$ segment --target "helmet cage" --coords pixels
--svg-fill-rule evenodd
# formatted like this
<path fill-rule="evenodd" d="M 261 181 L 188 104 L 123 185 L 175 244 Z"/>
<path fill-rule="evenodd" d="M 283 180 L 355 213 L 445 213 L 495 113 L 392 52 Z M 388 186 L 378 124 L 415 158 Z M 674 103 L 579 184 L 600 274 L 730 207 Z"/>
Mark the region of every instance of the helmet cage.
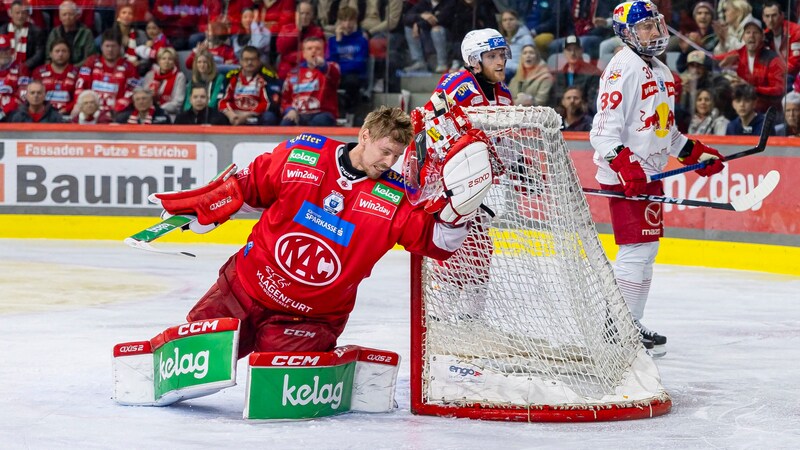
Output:
<path fill-rule="evenodd" d="M 647 56 L 657 56 L 663 53 L 666 49 L 669 39 L 669 33 L 663 16 L 657 10 L 655 6 L 648 2 L 635 1 L 631 4 L 630 9 L 627 15 L 628 21 L 624 22 L 615 14 L 613 21 L 613 27 L 615 32 L 622 40 L 626 44 L 639 54 Z M 649 25 L 655 26 L 659 34 L 658 38 L 650 39 L 641 39 L 637 30 Z"/>

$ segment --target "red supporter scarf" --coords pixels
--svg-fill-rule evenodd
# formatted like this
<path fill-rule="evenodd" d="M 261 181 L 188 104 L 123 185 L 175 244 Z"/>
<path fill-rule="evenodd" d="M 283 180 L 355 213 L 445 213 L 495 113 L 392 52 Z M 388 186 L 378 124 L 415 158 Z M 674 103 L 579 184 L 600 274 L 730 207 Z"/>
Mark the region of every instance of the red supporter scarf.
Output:
<path fill-rule="evenodd" d="M 15 50 L 15 60 L 22 65 L 26 60 L 27 56 L 27 43 L 29 28 L 27 26 L 21 29 L 16 29 L 13 23 L 8 23 L 8 33 L 11 39 L 11 45 Z"/>
<path fill-rule="evenodd" d="M 136 46 L 137 46 L 135 29 L 131 28 L 131 31 L 129 32 L 127 45 L 125 49 L 125 55 L 129 62 L 134 63 L 138 61 L 138 58 L 135 52 Z"/>
<path fill-rule="evenodd" d="M 160 69 L 154 67 L 154 81 L 150 87 L 156 94 L 156 101 L 160 104 L 165 103 L 171 99 L 174 86 L 178 70 L 177 66 L 170 71 L 164 74 L 162 74 Z"/>
<path fill-rule="evenodd" d="M 139 124 L 139 111 L 135 109 L 129 117 L 127 123 L 130 124 Z M 152 124 L 152 120 L 155 112 L 155 107 L 151 107 L 148 111 L 146 116 L 144 119 L 143 124 Z"/>

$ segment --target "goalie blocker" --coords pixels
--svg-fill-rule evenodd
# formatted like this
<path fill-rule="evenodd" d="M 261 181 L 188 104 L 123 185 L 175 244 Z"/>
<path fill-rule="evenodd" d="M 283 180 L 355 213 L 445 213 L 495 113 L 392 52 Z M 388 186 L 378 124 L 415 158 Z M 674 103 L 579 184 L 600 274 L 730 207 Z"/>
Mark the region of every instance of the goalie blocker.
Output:
<path fill-rule="evenodd" d="M 296 420 L 328 416 L 352 411 L 367 412 L 388 412 L 395 408 L 394 395 L 400 356 L 392 352 L 355 346 L 343 346 L 328 352 L 287 352 L 253 353 L 249 359 L 244 418 L 263 420 Z M 139 406 L 166 406 L 182 400 L 209 395 L 236 384 L 237 349 L 239 336 L 239 319 L 220 318 L 186 323 L 166 330 L 150 340 L 120 343 L 113 348 L 113 398 L 118 404 Z"/>

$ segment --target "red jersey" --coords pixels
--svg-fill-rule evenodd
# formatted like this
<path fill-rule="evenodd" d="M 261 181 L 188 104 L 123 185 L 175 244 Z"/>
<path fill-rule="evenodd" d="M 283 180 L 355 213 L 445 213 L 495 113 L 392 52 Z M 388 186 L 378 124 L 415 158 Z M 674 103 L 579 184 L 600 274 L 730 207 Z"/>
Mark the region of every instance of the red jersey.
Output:
<path fill-rule="evenodd" d="M 295 109 L 300 114 L 313 114 L 323 112 L 330 112 L 334 118 L 338 116 L 338 96 L 337 91 L 340 79 L 340 70 L 338 64 L 333 62 L 326 63 L 324 70 L 317 68 L 310 69 L 305 61 L 301 65 L 291 70 L 288 77 L 284 83 L 281 104 L 281 110 L 284 114 L 291 108 Z"/>
<path fill-rule="evenodd" d="M 127 108 L 131 103 L 133 90 L 138 84 L 138 74 L 136 68 L 123 57 L 118 59 L 114 64 L 109 66 L 101 55 L 91 55 L 80 69 L 75 92 L 76 98 L 84 89 L 92 89 L 97 93 L 100 99 L 100 109 L 104 111 L 113 111 L 118 112 Z"/>
<path fill-rule="evenodd" d="M 340 162 L 346 144 L 318 135 L 305 133 L 278 145 L 272 153 L 259 155 L 247 169 L 237 174 L 246 204 L 266 209 L 250 234 L 247 245 L 238 252 L 236 259 L 238 277 L 248 294 L 269 309 L 324 320 L 346 318 L 353 309 L 359 283 L 369 275 L 375 263 L 396 244 L 402 244 L 408 251 L 439 259 L 446 259 L 451 253 L 433 244 L 435 218 L 420 207 L 414 207 L 407 201 L 402 176 L 390 170 L 377 181 L 364 177 L 349 181 Z"/>
<path fill-rule="evenodd" d="M 70 113 L 75 103 L 75 92 L 78 75 L 77 70 L 72 64 L 68 64 L 60 74 L 53 69 L 51 64 L 45 64 L 35 69 L 32 75 L 32 79 L 42 81 L 45 88 L 45 100 L 49 102 L 56 110 L 60 110 L 64 109 Z"/>
<path fill-rule="evenodd" d="M 224 65 L 233 65 L 238 63 L 238 61 L 234 50 L 232 46 L 225 44 L 210 48 L 208 48 L 209 53 L 211 54 L 217 66 Z M 192 67 L 196 52 L 194 51 L 186 58 L 185 64 L 187 69 L 192 69 Z"/>
<path fill-rule="evenodd" d="M 263 4 L 258 11 L 260 20 L 265 24 L 273 35 L 277 35 L 283 25 L 289 24 L 293 22 L 295 18 L 295 0 L 274 0 L 270 5 Z"/>
<path fill-rule="evenodd" d="M 302 32 L 299 32 L 295 23 L 290 23 L 281 27 L 276 39 L 276 48 L 280 58 L 278 68 L 278 78 L 285 79 L 291 69 L 298 65 L 302 59 L 301 44 L 305 39 L 312 36 L 321 38 L 325 42 L 327 42 L 322 28 L 313 24 L 307 27 Z"/>
<path fill-rule="evenodd" d="M 494 100 L 490 102 L 481 88 L 479 82 L 471 72 L 465 69 L 462 69 L 456 72 L 443 75 L 433 93 L 445 91 L 448 96 L 454 99 L 457 104 L 463 107 L 476 106 L 508 106 L 513 105 L 513 99 L 509 89 L 502 81 L 494 84 Z M 430 109 L 429 105 L 425 106 Z"/>
<path fill-rule="evenodd" d="M 27 67 L 23 64 L 12 61 L 10 65 L 4 69 L 0 69 L 0 107 L 4 116 L 10 115 L 19 105 L 25 101 L 25 97 L 26 88 L 30 80 L 28 73 Z"/>
<path fill-rule="evenodd" d="M 224 96 L 219 102 L 218 109 L 222 112 L 230 107 L 235 111 L 252 111 L 260 114 L 269 109 L 277 109 L 280 94 L 276 90 L 277 78 L 272 77 L 273 72 L 263 69 L 248 79 L 238 68 L 228 73 L 229 81 Z"/>

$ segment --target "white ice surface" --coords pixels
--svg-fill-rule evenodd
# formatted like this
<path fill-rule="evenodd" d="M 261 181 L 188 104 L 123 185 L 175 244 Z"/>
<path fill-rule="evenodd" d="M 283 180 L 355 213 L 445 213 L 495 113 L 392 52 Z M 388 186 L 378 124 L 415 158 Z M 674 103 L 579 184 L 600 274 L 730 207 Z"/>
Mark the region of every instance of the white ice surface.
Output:
<path fill-rule="evenodd" d="M 166 328 L 182 322 L 187 311 L 215 279 L 217 269 L 236 248 L 229 246 L 199 245 L 174 247 L 196 253 L 197 259 L 145 253 L 114 242 L 0 240 L 0 386 L 0 449 L 104 448 L 263 448 L 446 449 L 525 448 L 800 448 L 800 278 L 749 272 L 658 265 L 644 323 L 669 337 L 668 355 L 658 361 L 663 383 L 675 402 L 671 413 L 660 418 L 612 423 L 555 424 L 504 423 L 416 416 L 409 412 L 409 355 L 408 258 L 404 252 L 390 252 L 362 285 L 355 311 L 339 344 L 351 343 L 397 351 L 404 358 L 399 375 L 398 410 L 388 414 L 351 414 L 306 422 L 248 423 L 242 419 L 245 366 L 239 362 L 239 385 L 211 396 L 160 408 L 118 406 L 111 398 L 111 350 L 114 343 L 150 338 Z"/>

